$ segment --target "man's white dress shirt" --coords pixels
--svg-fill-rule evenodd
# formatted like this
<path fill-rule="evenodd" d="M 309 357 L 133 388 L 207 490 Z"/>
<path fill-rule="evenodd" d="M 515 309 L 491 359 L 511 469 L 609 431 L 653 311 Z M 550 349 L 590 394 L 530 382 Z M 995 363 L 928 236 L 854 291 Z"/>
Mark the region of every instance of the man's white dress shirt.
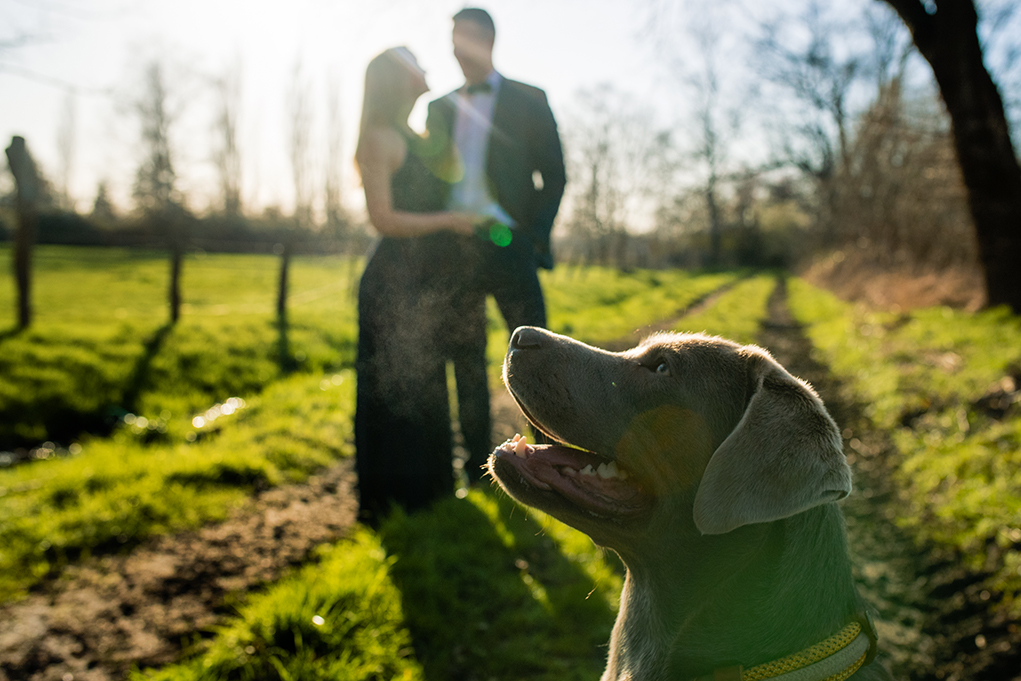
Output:
<path fill-rule="evenodd" d="M 477 213 L 489 216 L 513 228 L 514 222 L 490 193 L 486 167 L 489 141 L 496 100 L 503 78 L 495 69 L 490 73 L 485 82 L 490 86 L 488 91 L 468 94 L 466 86 L 454 94 L 457 113 L 454 125 L 454 141 L 465 172 L 462 179 L 452 186 L 448 205 L 450 209 Z"/>

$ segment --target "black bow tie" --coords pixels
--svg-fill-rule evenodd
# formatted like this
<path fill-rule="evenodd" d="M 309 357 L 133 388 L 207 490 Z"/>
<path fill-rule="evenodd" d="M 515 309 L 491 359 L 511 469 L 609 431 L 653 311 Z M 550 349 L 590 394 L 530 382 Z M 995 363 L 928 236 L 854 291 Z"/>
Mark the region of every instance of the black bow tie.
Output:
<path fill-rule="evenodd" d="M 492 85 L 487 81 L 470 85 L 466 89 L 467 94 L 469 95 L 492 92 Z"/>

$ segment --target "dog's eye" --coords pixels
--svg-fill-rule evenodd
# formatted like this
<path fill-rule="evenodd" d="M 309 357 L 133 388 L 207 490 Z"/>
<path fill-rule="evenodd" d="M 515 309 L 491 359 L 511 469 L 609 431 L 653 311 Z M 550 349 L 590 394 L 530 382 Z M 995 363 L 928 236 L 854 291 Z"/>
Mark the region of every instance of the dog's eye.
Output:
<path fill-rule="evenodd" d="M 668 376 L 670 375 L 670 368 L 667 362 L 661 360 L 656 366 L 654 371 L 658 374 Z"/>

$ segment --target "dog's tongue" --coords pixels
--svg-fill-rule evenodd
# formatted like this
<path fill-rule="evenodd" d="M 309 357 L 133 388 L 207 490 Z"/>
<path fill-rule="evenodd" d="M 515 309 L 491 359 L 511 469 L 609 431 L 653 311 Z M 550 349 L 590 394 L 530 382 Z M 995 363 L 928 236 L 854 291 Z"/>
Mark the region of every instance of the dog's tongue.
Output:
<path fill-rule="evenodd" d="M 580 507 L 598 514 L 613 515 L 627 515 L 640 512 L 644 507 L 644 499 L 640 489 L 625 471 L 618 469 L 617 465 L 591 452 L 561 445 L 529 445 L 521 438 L 505 442 L 494 454 L 502 460 L 513 465 L 525 482 L 539 489 L 554 491 Z"/>

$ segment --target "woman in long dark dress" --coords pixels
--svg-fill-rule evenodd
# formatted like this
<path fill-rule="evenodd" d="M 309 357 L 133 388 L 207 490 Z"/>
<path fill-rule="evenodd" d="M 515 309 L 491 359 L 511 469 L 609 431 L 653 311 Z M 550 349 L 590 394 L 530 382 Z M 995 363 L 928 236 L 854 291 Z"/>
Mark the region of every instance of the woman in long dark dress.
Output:
<path fill-rule="evenodd" d="M 452 443 L 446 365 L 451 343 L 468 343 L 485 353 L 485 297 L 469 287 L 475 251 L 473 232 L 478 216 L 440 210 L 436 185 L 445 166 L 430 153 L 430 143 L 409 128 L 407 120 L 417 98 L 427 91 L 424 74 L 411 54 L 404 48 L 393 48 L 377 56 L 367 67 L 365 93 L 356 159 L 364 188 L 369 219 L 381 237 L 368 261 L 360 282 L 355 435 L 361 518 L 373 524 L 394 503 L 412 512 L 453 491 Z"/>

